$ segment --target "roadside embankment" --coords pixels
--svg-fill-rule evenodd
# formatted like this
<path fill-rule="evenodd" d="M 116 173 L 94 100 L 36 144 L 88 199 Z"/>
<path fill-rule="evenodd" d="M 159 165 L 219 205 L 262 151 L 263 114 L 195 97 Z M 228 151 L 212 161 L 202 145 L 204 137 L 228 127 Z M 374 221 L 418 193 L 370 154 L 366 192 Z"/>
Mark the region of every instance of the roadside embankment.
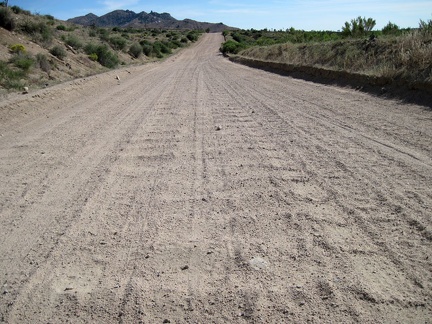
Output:
<path fill-rule="evenodd" d="M 342 86 L 348 86 L 358 90 L 397 98 L 430 106 L 432 105 L 432 83 L 428 82 L 412 81 L 401 78 L 394 78 L 382 76 L 376 76 L 340 70 L 333 70 L 315 66 L 297 65 L 288 63 L 260 60 L 246 57 L 239 55 L 229 55 L 230 61 L 242 64 L 250 67 L 257 68 L 281 74 L 285 74 L 293 77 L 326 84 L 334 84 Z"/>

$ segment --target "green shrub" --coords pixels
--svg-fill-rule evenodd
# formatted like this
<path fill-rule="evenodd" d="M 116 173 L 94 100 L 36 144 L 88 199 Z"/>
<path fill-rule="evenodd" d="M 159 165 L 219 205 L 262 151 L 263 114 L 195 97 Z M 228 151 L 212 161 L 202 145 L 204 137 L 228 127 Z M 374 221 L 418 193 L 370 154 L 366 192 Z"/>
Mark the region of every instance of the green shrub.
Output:
<path fill-rule="evenodd" d="M 172 52 L 171 53 L 171 48 L 169 47 L 167 42 L 155 42 L 155 44 L 157 43 L 161 53 L 166 54 L 171 54 Z"/>
<path fill-rule="evenodd" d="M 19 44 L 15 44 L 10 46 L 10 51 L 13 53 L 25 53 L 26 51 L 25 47 L 23 46 L 25 45 Z"/>
<path fill-rule="evenodd" d="M 150 44 L 145 44 L 141 47 L 143 48 L 143 53 L 147 56 L 151 56 L 153 50 L 153 46 Z"/>
<path fill-rule="evenodd" d="M 345 24 L 342 28 L 342 35 L 346 37 L 361 37 L 368 34 L 375 27 L 376 23 L 375 19 L 370 18 L 366 19 L 365 17 L 360 16 L 355 19 L 352 19 L 351 22 L 345 22 Z"/>
<path fill-rule="evenodd" d="M 13 31 L 16 27 L 15 20 L 14 20 L 10 11 L 9 8 L 0 7 L 0 27 L 1 27 L 10 31 Z"/>
<path fill-rule="evenodd" d="M 419 29 L 423 32 L 432 32 L 432 21 L 430 18 L 428 21 L 424 21 L 420 19 L 419 25 Z"/>
<path fill-rule="evenodd" d="M 194 42 L 198 40 L 198 36 L 199 37 L 197 32 L 196 31 L 192 31 L 190 32 L 185 36 L 192 42 Z"/>
<path fill-rule="evenodd" d="M 97 54 L 98 58 L 98 62 L 102 65 L 109 68 L 114 68 L 119 64 L 119 60 L 117 56 L 109 50 L 107 46 L 101 45 L 99 46 L 98 46 L 96 54 Z"/>
<path fill-rule="evenodd" d="M 117 56 L 109 50 L 107 46 L 105 45 L 97 45 L 89 43 L 84 47 L 84 51 L 88 54 L 91 59 L 95 59 L 102 65 L 109 68 L 113 68 L 117 66 L 119 64 L 119 60 Z"/>
<path fill-rule="evenodd" d="M 12 63 L 17 67 L 24 71 L 24 72 L 28 72 L 35 62 L 33 58 L 30 55 L 26 54 L 20 53 L 16 55 L 11 59 L 11 63 Z"/>
<path fill-rule="evenodd" d="M 236 54 L 241 50 L 245 48 L 245 45 L 234 41 L 235 40 L 228 40 L 227 42 L 223 43 L 221 48 L 220 51 L 224 54 L 233 53 L 231 54 Z"/>
<path fill-rule="evenodd" d="M 89 36 L 92 37 L 96 37 L 97 35 L 96 31 L 92 29 L 89 31 Z"/>
<path fill-rule="evenodd" d="M 109 38 L 109 42 L 113 48 L 114 49 L 118 50 L 122 50 L 126 47 L 127 41 L 126 39 L 120 36 L 113 36 Z"/>
<path fill-rule="evenodd" d="M 24 71 L 20 70 L 13 70 L 9 68 L 6 62 L 2 61 L 0 61 L 0 85 L 5 88 L 7 89 L 11 89 L 13 88 L 18 89 L 22 89 L 24 85 L 21 81 L 21 79 L 26 76 L 25 75 Z"/>
<path fill-rule="evenodd" d="M 66 37 L 65 42 L 68 45 L 77 50 L 83 47 L 83 43 L 81 41 L 77 36 L 74 35 L 70 35 Z"/>
<path fill-rule="evenodd" d="M 67 29 L 67 27 L 63 25 L 59 25 L 55 28 L 58 30 L 62 31 L 66 31 Z"/>
<path fill-rule="evenodd" d="M 67 56 L 65 49 L 62 46 L 56 45 L 50 51 L 51 54 L 62 60 Z"/>
<path fill-rule="evenodd" d="M 393 35 L 400 34 L 400 30 L 399 26 L 393 23 L 389 22 L 388 23 L 382 30 L 382 33 L 385 35 Z"/>
<path fill-rule="evenodd" d="M 16 14 L 20 14 L 31 15 L 30 11 L 25 10 L 21 8 L 18 6 L 15 5 L 11 7 L 11 10 Z"/>
<path fill-rule="evenodd" d="M 141 45 L 137 43 L 135 43 L 130 47 L 129 52 L 133 57 L 137 58 L 143 53 L 143 49 Z"/>
<path fill-rule="evenodd" d="M 22 23 L 20 27 L 22 31 L 32 36 L 33 40 L 36 42 L 50 43 L 52 41 L 53 35 L 52 29 L 44 22 L 36 22 L 29 19 L 27 19 Z"/>
<path fill-rule="evenodd" d="M 98 30 L 99 38 L 103 41 L 109 41 L 109 36 L 110 34 L 108 30 L 103 28 L 99 28 Z"/>

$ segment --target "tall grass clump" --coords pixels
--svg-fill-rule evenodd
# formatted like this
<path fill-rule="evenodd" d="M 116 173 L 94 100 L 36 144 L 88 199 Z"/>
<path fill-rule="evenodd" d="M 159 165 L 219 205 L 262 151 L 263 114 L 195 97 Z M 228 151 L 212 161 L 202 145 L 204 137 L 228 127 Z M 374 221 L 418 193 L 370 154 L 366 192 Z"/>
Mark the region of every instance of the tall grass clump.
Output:
<path fill-rule="evenodd" d="M 23 81 L 22 80 L 25 76 L 25 71 L 10 68 L 8 64 L 4 61 L 0 61 L 0 85 L 6 89 L 22 89 L 24 85 Z"/>

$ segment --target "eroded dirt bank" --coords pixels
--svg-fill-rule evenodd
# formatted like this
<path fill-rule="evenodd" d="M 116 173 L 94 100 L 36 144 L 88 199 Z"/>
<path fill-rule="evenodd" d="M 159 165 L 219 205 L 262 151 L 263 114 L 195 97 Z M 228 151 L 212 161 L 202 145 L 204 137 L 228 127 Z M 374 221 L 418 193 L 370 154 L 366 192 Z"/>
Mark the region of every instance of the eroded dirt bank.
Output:
<path fill-rule="evenodd" d="M 209 33 L 197 45 L 164 62 L 92 77 L 2 101 L 0 112 L 0 321 L 11 323 L 159 323 L 296 322 L 429 323 L 432 316 L 432 190 L 432 116 L 430 110 L 349 90 L 283 77 L 229 62 L 217 52 L 223 37 Z"/>

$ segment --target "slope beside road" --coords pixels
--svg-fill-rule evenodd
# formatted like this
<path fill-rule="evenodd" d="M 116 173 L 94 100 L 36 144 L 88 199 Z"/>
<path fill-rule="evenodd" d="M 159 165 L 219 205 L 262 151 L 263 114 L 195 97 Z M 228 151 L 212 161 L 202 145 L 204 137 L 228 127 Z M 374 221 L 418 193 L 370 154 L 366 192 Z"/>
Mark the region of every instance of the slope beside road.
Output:
<path fill-rule="evenodd" d="M 15 323 L 265 323 L 300 322 L 429 323 L 432 317 L 432 112 L 424 107 L 374 97 L 354 90 L 317 84 L 281 76 L 231 63 L 217 52 L 223 37 L 209 33 L 194 46 L 162 62 L 103 74 L 3 100 L 0 106 L 0 322 Z"/>

